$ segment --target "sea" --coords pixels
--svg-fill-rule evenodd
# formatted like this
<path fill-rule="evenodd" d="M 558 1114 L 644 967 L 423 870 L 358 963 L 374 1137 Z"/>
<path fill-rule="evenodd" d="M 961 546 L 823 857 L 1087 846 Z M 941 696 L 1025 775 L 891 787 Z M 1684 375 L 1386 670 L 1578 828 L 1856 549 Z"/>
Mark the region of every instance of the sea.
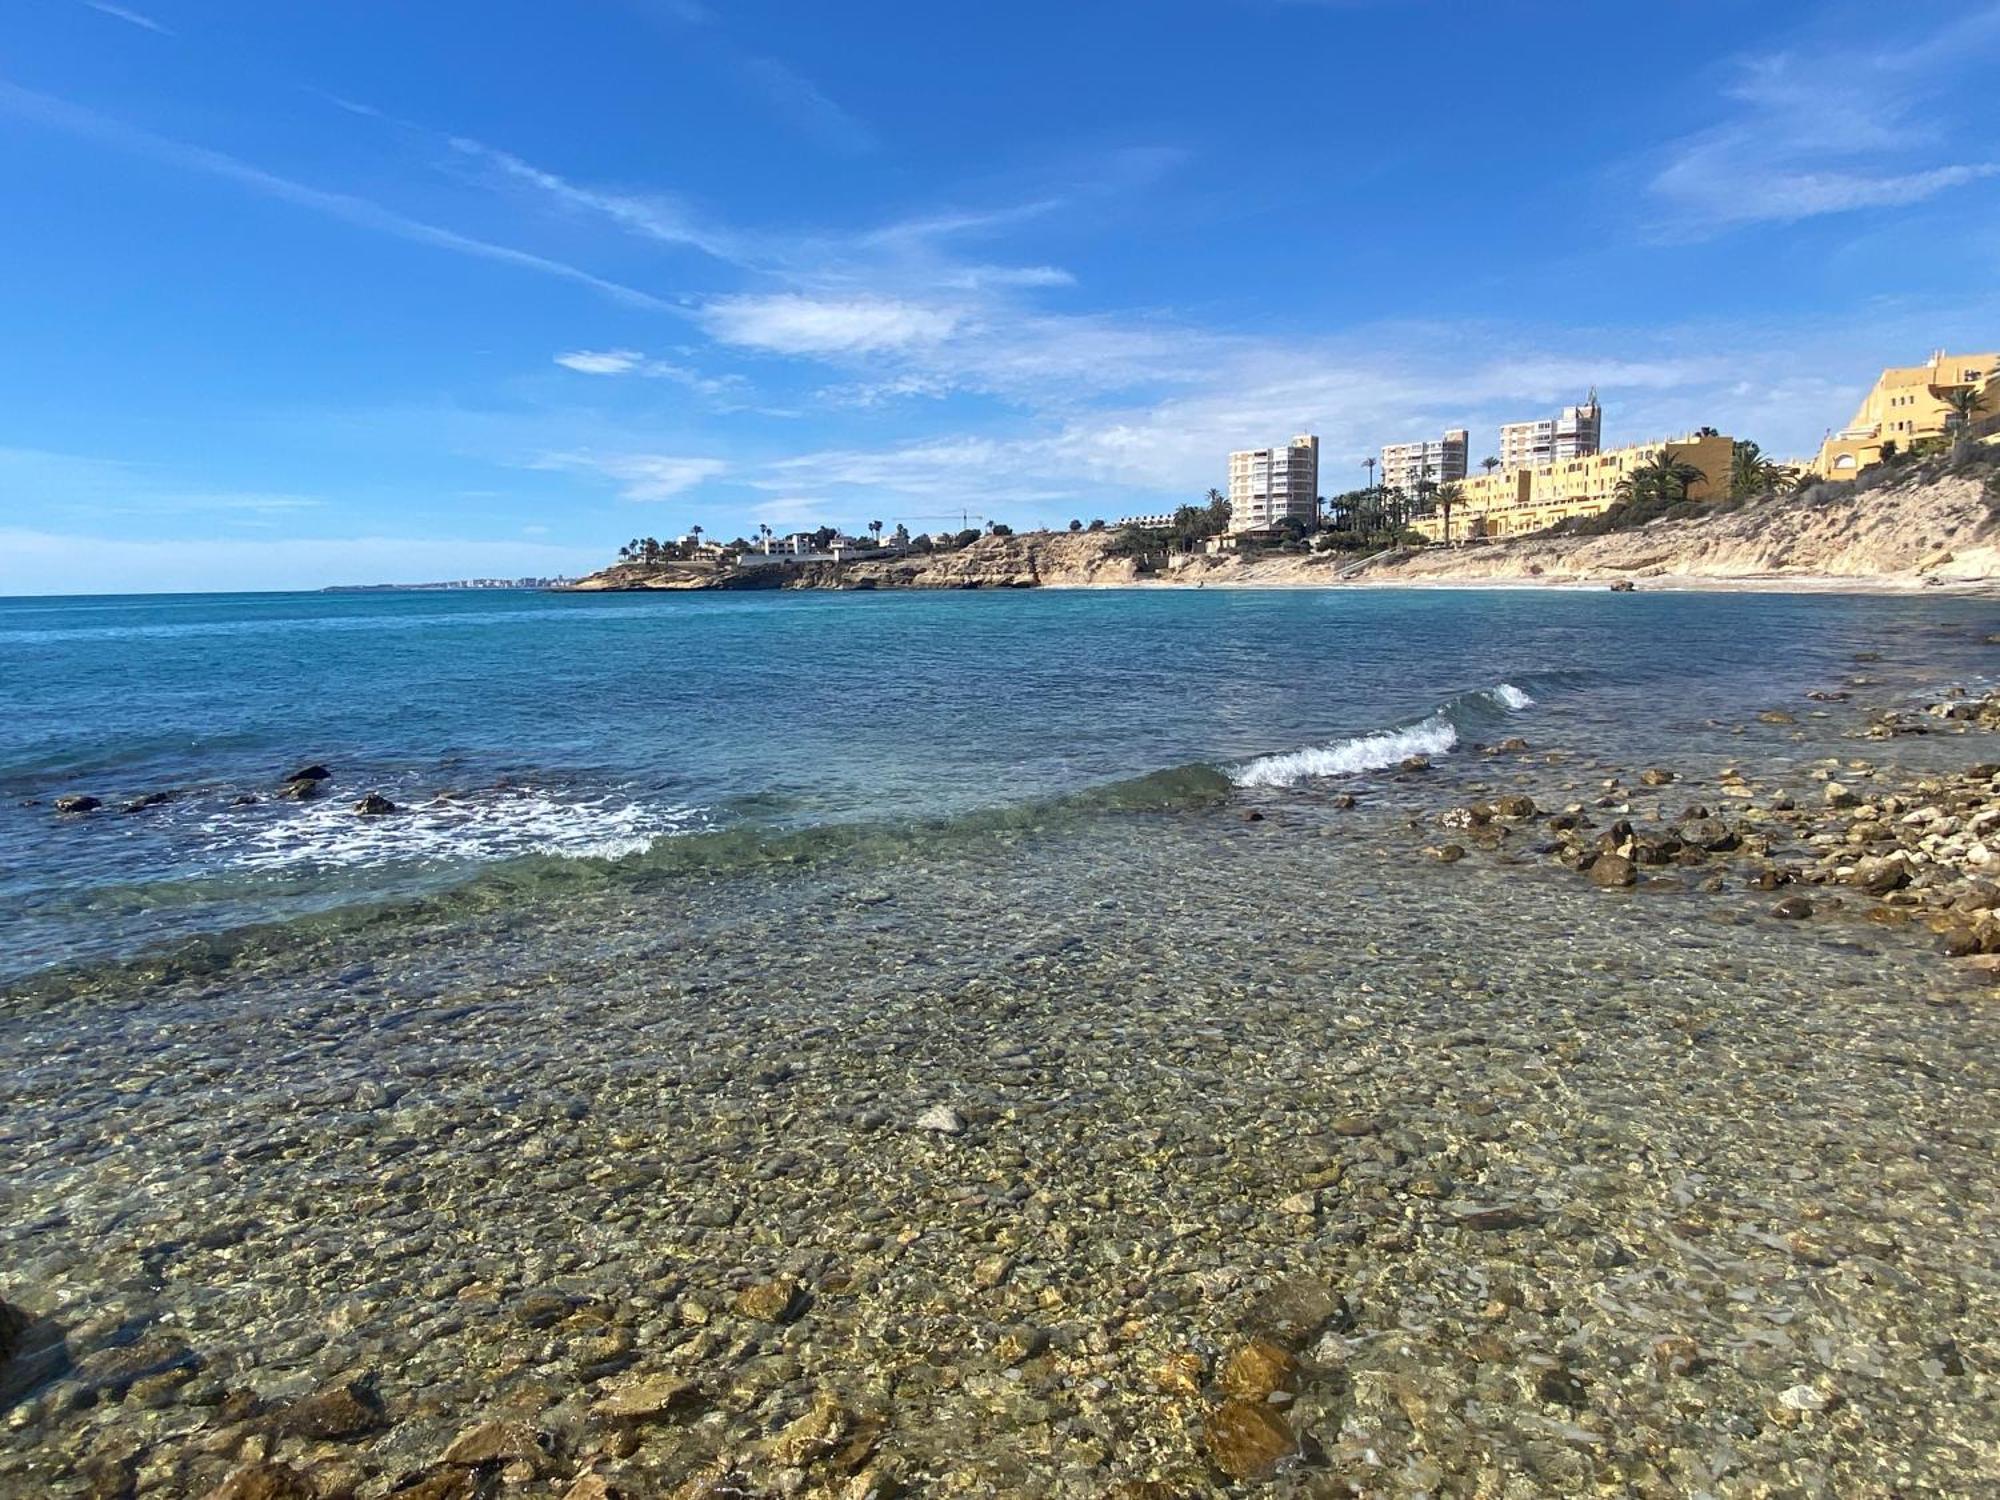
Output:
<path fill-rule="evenodd" d="M 257 594 L 0 600 L 0 1356 L 0 1500 L 247 1493 L 1120 1497 L 1990 1495 L 2000 1460 L 1990 1399 L 2000 1307 L 2000 1016 L 1989 971 L 1945 957 L 1910 894 L 1785 879 L 1844 842 L 1977 814 L 1999 757 L 1991 730 L 1923 710 L 1994 684 L 2000 604 L 1973 596 L 1681 593 L 1603 590 Z M 1737 849 L 1688 848 L 1610 888 L 1552 858 L 1557 828 L 1681 827 L 1718 818 Z M 305 767 L 327 772 L 309 801 L 281 795 Z"/>
<path fill-rule="evenodd" d="M 514 862 L 643 862 L 675 843 L 913 824 L 1140 788 L 1278 790 L 1383 772 L 1417 754 L 1443 761 L 1508 735 L 1552 736 L 1607 756 L 1728 747 L 1717 720 L 1749 701 L 1788 699 L 1869 651 L 1930 678 L 1980 680 L 1992 662 L 1980 642 L 2000 611 L 1969 599 L 1578 591 L 1162 590 L 636 595 L 481 590 L 0 599 L 0 978 L 135 953 L 184 938 L 437 892 Z M 313 801 L 280 797 L 287 776 L 311 765 L 331 772 Z M 89 815 L 55 811 L 67 794 L 100 799 Z M 372 818 L 353 809 L 372 793 L 398 809 Z"/>

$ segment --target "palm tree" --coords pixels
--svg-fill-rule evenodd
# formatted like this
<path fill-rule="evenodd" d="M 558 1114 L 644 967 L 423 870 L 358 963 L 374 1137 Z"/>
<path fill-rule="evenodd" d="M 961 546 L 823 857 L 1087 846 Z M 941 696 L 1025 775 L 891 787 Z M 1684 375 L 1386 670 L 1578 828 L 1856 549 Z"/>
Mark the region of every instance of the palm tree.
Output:
<path fill-rule="evenodd" d="M 1936 392 L 1938 396 L 1950 410 L 1946 426 L 1968 426 L 1980 413 L 1984 405 L 1984 393 L 1977 387 L 1969 385 Z"/>
<path fill-rule="evenodd" d="M 1204 503 L 1212 507 L 1221 502 L 1226 498 L 1221 491 L 1215 488 L 1209 488 L 1204 495 Z"/>
<path fill-rule="evenodd" d="M 1458 483 L 1448 483 L 1438 488 L 1434 498 L 1442 513 L 1443 523 L 1443 538 L 1445 545 L 1449 546 L 1451 539 L 1451 515 L 1453 507 L 1461 499 L 1462 489 Z"/>
<path fill-rule="evenodd" d="M 867 528 L 870 532 L 875 543 L 879 545 L 882 532 L 885 524 L 879 519 L 870 521 Z"/>
<path fill-rule="evenodd" d="M 1753 441 L 1739 440 L 1733 444 L 1729 488 L 1731 499 L 1744 499 L 1767 493 L 1780 487 L 1791 471 L 1764 456 L 1759 445 Z"/>
<path fill-rule="evenodd" d="M 689 534 L 693 539 L 695 547 L 698 548 L 700 544 L 704 529 L 698 523 L 690 527 Z"/>
<path fill-rule="evenodd" d="M 1378 462 L 1377 458 L 1370 456 L 1364 460 L 1364 466 L 1368 474 L 1368 488 L 1373 490 L 1375 471 Z"/>
<path fill-rule="evenodd" d="M 1488 474 L 1500 466 L 1501 461 L 1498 457 L 1489 455 L 1481 461 L 1481 467 Z"/>
<path fill-rule="evenodd" d="M 1662 449 L 1647 463 L 1636 467 L 1619 480 L 1615 492 L 1616 498 L 1625 505 L 1653 501 L 1672 504 L 1684 501 L 1695 484 L 1705 482 L 1708 476 L 1697 466 L 1673 455 L 1670 450 Z"/>

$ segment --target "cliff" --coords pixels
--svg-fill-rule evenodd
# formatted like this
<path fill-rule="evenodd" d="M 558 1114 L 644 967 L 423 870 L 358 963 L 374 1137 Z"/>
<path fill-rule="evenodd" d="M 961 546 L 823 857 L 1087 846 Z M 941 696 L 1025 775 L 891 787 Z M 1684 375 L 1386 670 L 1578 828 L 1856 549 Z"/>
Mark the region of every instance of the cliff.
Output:
<path fill-rule="evenodd" d="M 1769 498 L 1729 512 L 1592 537 L 1529 537 L 1510 542 L 1432 549 L 1371 565 L 1359 575 L 1366 582 L 1591 581 L 1634 579 L 1739 582 L 1827 579 L 1906 587 L 1932 582 L 1980 583 L 2000 579 L 2000 506 L 1983 467 L 1956 474 L 1937 469 L 1913 470 L 1900 481 L 1867 485 L 1824 485 L 1804 494 Z"/>
<path fill-rule="evenodd" d="M 1426 549 L 1358 564 L 1350 553 L 1195 556 L 1145 562 L 1114 554 L 1115 533 L 1038 532 L 981 539 L 957 551 L 851 563 L 736 569 L 706 563 L 620 564 L 577 583 L 581 590 L 823 589 L 1191 586 L 1252 587 L 1508 582 L 1583 583 L 1649 579 L 1688 586 L 1828 581 L 1895 589 L 1937 582 L 1980 584 L 2000 580 L 2000 492 L 1993 465 L 1979 464 L 1955 474 L 1936 464 L 1859 485 L 1823 485 L 1802 494 L 1769 498 L 1735 509 L 1598 536 L 1544 537 Z"/>

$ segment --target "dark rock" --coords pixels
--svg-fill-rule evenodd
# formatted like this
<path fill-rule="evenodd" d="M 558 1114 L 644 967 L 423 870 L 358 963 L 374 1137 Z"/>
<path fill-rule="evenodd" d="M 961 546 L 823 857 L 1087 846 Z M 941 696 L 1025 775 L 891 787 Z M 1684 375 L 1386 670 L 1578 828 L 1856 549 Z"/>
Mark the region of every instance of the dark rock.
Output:
<path fill-rule="evenodd" d="M 1626 579 L 1620 579 L 1612 582 L 1609 586 L 1610 592 L 1629 593 L 1636 591 L 1636 586 L 1633 581 Z"/>
<path fill-rule="evenodd" d="M 352 809 L 358 814 L 365 816 L 381 816 L 395 813 L 399 810 L 396 804 L 384 796 L 371 792 L 355 803 Z"/>
<path fill-rule="evenodd" d="M 1791 725 L 1797 722 L 1795 716 L 1786 711 L 1773 709 L 1761 712 L 1756 716 L 1759 722 L 1781 725 Z"/>
<path fill-rule="evenodd" d="M 1340 793 L 1330 799 L 1330 804 L 1333 808 L 1343 810 L 1351 810 L 1357 806 L 1357 799 L 1352 793 Z"/>
<path fill-rule="evenodd" d="M 1529 748 L 1527 741 L 1520 736 L 1506 738 L 1488 748 L 1487 753 L 1491 755 L 1507 753 L 1526 753 Z"/>
<path fill-rule="evenodd" d="M 323 765 L 314 763 L 304 766 L 283 779 L 287 782 L 309 781 L 317 782 L 329 779 L 332 773 Z"/>
<path fill-rule="evenodd" d="M 344 1441 L 359 1438 L 387 1424 L 382 1402 L 370 1383 L 352 1379 L 299 1399 L 276 1410 L 269 1419 L 270 1430 L 275 1434 L 319 1441 Z"/>
<path fill-rule="evenodd" d="M 254 793 L 240 793 L 231 799 L 230 806 L 237 807 L 256 805 L 261 801 Z"/>
<path fill-rule="evenodd" d="M 1408 773 L 1425 771 L 1431 768 L 1431 762 L 1428 756 L 1417 754 L 1405 758 L 1400 764 L 1398 769 L 1402 772 Z"/>
<path fill-rule="evenodd" d="M 298 801 L 312 800 L 320 795 L 322 784 L 318 781 L 310 778 L 287 781 L 276 795 L 284 799 Z"/>
<path fill-rule="evenodd" d="M 1721 820 L 1710 816 L 1689 817 L 1676 827 L 1677 836 L 1685 843 L 1710 852 L 1727 852 L 1740 846 L 1741 838 Z"/>
<path fill-rule="evenodd" d="M 139 812 L 157 806 L 169 803 L 174 800 L 174 794 L 166 791 L 157 791 L 143 794 L 124 803 L 121 811 L 128 814 Z"/>
<path fill-rule="evenodd" d="M 1265 815 L 1261 810 L 1251 809 L 1243 813 L 1242 820 L 1246 822 L 1257 822 L 1265 820 Z"/>
<path fill-rule="evenodd" d="M 791 1323 L 804 1313 L 808 1302 L 804 1289 L 794 1280 L 780 1279 L 755 1284 L 737 1294 L 732 1303 L 734 1310 L 740 1315 L 761 1321 L 776 1323 Z"/>
<path fill-rule="evenodd" d="M 12 1359 L 20 1347 L 24 1335 L 33 1320 L 28 1313 L 0 1299 L 0 1365 Z"/>
<path fill-rule="evenodd" d="M 1503 1231 L 1533 1226 L 1541 1222 L 1543 1216 L 1535 1206 L 1520 1204 L 1462 1206 L 1453 1213 L 1456 1221 L 1461 1227 L 1481 1231 Z"/>
<path fill-rule="evenodd" d="M 66 794 L 56 798 L 52 806 L 60 813 L 79 814 L 94 811 L 101 807 L 102 803 L 97 797 L 85 794 Z"/>
<path fill-rule="evenodd" d="M 1516 793 L 1501 796 L 1494 802 L 1494 810 L 1500 817 L 1517 820 L 1529 819 L 1535 817 L 1538 810 L 1533 798 L 1525 794 Z"/>
<path fill-rule="evenodd" d="M 1645 786 L 1658 787 L 1669 785 L 1677 779 L 1676 773 L 1670 769 L 1658 767 L 1649 767 L 1641 773 L 1640 780 Z"/>
<path fill-rule="evenodd" d="M 1449 843 L 1442 846 L 1432 847 L 1426 850 L 1429 855 L 1441 863 L 1448 864 L 1456 863 L 1465 857 L 1466 851 L 1463 846 L 1456 843 Z"/>
<path fill-rule="evenodd" d="M 1619 854 L 1601 853 L 1591 863 L 1585 873 L 1594 884 L 1607 887 L 1628 887 L 1636 884 L 1637 876 L 1633 861 Z"/>
<path fill-rule="evenodd" d="M 235 1470 L 216 1488 L 208 1492 L 206 1500 L 318 1500 L 319 1489 L 292 1467 L 272 1462 L 256 1462 Z"/>
<path fill-rule="evenodd" d="M 1215 1467 L 1232 1479 L 1251 1480 L 1269 1475 L 1279 1463 L 1295 1451 L 1296 1444 L 1287 1420 L 1279 1410 L 1263 1401 L 1230 1400 L 1210 1414 L 1203 1426 L 1203 1445 Z"/>
<path fill-rule="evenodd" d="M 1782 920 L 1802 920 L 1812 917 L 1814 910 L 1811 902 L 1802 896 L 1792 896 L 1779 901 L 1770 910 L 1770 916 Z"/>

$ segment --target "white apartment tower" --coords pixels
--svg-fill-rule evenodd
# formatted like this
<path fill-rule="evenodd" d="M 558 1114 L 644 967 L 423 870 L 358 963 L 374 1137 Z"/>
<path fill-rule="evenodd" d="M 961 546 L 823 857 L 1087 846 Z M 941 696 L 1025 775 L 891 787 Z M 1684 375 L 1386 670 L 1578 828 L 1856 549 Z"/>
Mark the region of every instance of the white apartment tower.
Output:
<path fill-rule="evenodd" d="M 1468 472 L 1469 433 L 1464 429 L 1451 429 L 1440 440 L 1388 445 L 1382 449 L 1382 470 L 1380 482 L 1384 488 L 1414 495 L 1423 482 L 1439 485 L 1465 480 Z"/>
<path fill-rule="evenodd" d="M 1289 516 L 1310 527 L 1317 521 L 1319 440 L 1316 435 L 1294 436 L 1286 447 L 1236 451 L 1230 455 L 1230 532 L 1235 533 L 1270 531 Z"/>
<path fill-rule="evenodd" d="M 1504 424 L 1501 428 L 1501 464 L 1504 469 L 1531 468 L 1596 454 L 1600 451 L 1602 413 L 1595 389 L 1584 404 L 1564 408 L 1552 419 Z"/>

